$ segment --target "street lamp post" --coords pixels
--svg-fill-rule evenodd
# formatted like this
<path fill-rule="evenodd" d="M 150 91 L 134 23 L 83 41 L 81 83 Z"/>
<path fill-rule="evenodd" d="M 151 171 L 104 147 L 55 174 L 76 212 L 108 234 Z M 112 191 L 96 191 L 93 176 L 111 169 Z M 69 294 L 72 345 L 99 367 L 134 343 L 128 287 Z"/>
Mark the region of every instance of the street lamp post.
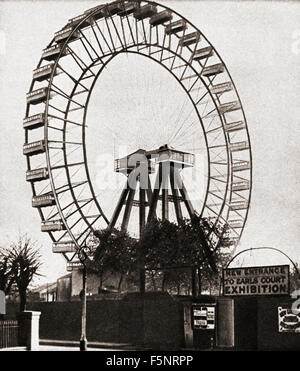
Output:
<path fill-rule="evenodd" d="M 86 327 L 86 296 L 87 292 L 86 285 L 87 274 L 86 269 L 84 266 L 82 273 L 82 283 L 83 285 L 81 293 L 81 302 L 82 306 L 81 321 L 81 330 L 80 347 L 80 351 L 86 351 L 87 349 Z"/>

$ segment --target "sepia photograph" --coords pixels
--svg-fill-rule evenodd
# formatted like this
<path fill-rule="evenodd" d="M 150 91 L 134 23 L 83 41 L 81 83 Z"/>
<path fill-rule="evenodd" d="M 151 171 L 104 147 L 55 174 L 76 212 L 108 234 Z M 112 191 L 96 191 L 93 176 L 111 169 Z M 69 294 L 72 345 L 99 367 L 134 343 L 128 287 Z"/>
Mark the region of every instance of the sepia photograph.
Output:
<path fill-rule="evenodd" d="M 159 1 L 137 0 L 0 0 L 0 7 L 0 128 L 0 351 L 103 351 L 102 364 L 109 367 L 195 366 L 204 352 L 269 351 L 300 351 L 300 109 L 300 2 L 289 0 L 163 0 Z"/>

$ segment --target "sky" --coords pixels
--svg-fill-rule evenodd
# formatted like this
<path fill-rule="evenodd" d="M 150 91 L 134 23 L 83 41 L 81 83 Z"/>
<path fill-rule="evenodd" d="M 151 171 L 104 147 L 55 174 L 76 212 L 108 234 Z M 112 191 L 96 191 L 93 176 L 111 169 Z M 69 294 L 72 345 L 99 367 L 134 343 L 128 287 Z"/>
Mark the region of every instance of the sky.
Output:
<path fill-rule="evenodd" d="M 280 249 L 300 264 L 300 218 L 299 214 L 300 198 L 300 146 L 300 108 L 298 95 L 300 86 L 300 3 L 281 1 L 179 1 L 163 2 L 186 17 L 200 29 L 217 50 L 226 64 L 236 85 L 246 114 L 252 147 L 253 163 L 253 190 L 248 219 L 237 251 L 253 247 L 270 246 Z M 53 33 L 61 28 L 69 18 L 80 14 L 85 10 L 101 3 L 96 1 L 0 1 L 0 94 L 1 98 L 0 113 L 0 211 L 0 245 L 6 245 L 15 240 L 19 233 L 28 232 L 40 245 L 44 263 L 42 270 L 44 275 L 39 282 L 49 282 L 66 273 L 65 262 L 61 256 L 52 253 L 50 237 L 40 232 L 40 220 L 37 211 L 31 207 L 31 188 L 25 180 L 26 162 L 22 154 L 24 139 L 22 121 L 25 115 L 26 95 L 31 81 L 32 71 L 40 58 L 41 52 L 51 40 Z M 252 265 L 286 264 L 287 260 L 279 254 L 264 251 L 243 256 L 242 264 Z"/>

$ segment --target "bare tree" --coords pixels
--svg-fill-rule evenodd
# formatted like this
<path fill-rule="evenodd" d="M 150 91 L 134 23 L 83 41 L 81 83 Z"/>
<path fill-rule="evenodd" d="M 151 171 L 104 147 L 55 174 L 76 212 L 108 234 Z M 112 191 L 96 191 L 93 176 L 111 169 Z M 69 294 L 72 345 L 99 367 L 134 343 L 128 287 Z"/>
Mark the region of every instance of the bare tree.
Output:
<path fill-rule="evenodd" d="M 26 308 L 27 295 L 26 297 L 28 287 L 32 280 L 34 276 L 40 276 L 39 269 L 41 265 L 41 256 L 39 252 L 39 248 L 37 246 L 37 242 L 32 240 L 27 234 L 23 234 L 25 235 L 20 235 L 17 242 L 11 244 L 10 249 L 10 258 L 11 264 L 13 268 L 13 276 L 15 281 L 18 288 L 20 299 L 20 311 L 24 311 Z"/>

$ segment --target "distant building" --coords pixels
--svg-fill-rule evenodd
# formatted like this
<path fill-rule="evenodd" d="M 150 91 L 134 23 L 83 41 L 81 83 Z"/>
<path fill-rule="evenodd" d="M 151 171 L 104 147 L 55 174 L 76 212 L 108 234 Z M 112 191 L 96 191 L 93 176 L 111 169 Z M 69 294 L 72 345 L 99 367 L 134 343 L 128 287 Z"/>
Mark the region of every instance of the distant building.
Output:
<path fill-rule="evenodd" d="M 52 301 L 57 301 L 57 282 L 53 282 L 55 283 L 47 283 L 40 286 L 31 290 L 30 294 L 28 298 L 29 301 L 35 301 L 35 300 L 51 302 Z"/>
<path fill-rule="evenodd" d="M 48 301 L 46 302 L 57 301 L 61 302 L 65 301 L 69 301 L 73 299 L 78 298 L 82 289 L 82 271 L 78 269 L 68 274 L 58 278 L 56 282 L 44 284 L 30 291 L 29 298 L 28 296 L 29 301 Z M 118 293 L 119 281 L 120 279 L 118 275 L 109 273 L 103 276 L 103 282 L 100 290 L 100 279 L 98 275 L 94 274 L 88 274 L 87 279 L 87 296 L 96 296 L 100 294 L 111 293 Z M 135 290 L 136 286 L 128 284 L 128 280 L 124 279 L 120 286 L 120 292 Z"/>

